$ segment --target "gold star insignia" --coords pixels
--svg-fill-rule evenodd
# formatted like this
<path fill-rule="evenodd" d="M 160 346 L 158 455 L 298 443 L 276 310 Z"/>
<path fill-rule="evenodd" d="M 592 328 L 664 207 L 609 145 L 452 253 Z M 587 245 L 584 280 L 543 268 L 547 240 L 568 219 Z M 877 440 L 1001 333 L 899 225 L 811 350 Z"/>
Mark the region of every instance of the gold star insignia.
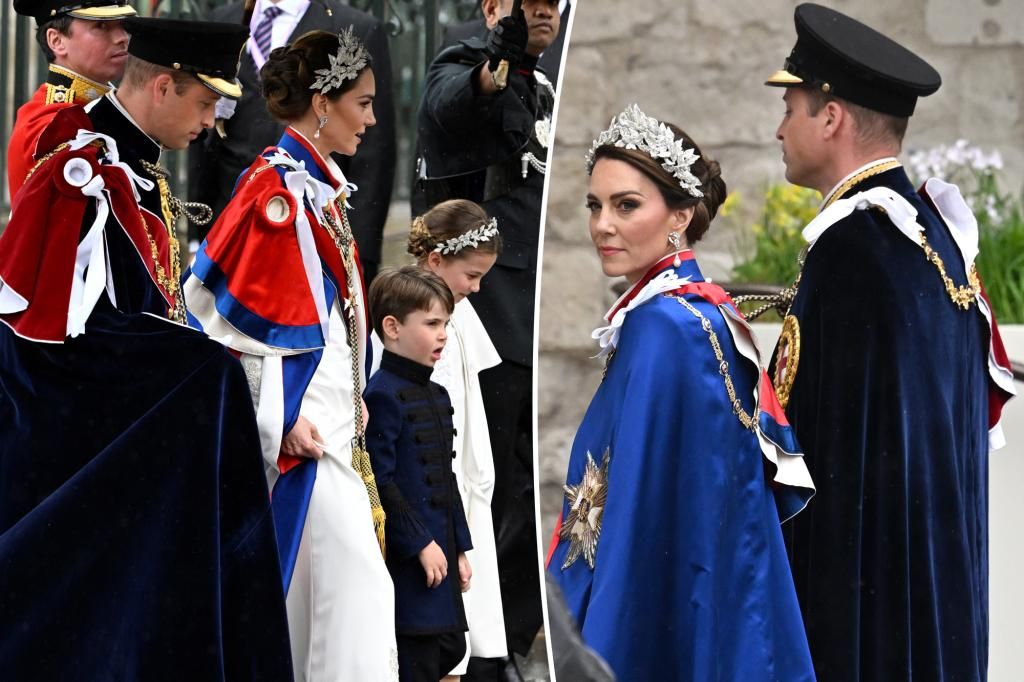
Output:
<path fill-rule="evenodd" d="M 610 448 L 606 448 L 602 458 L 601 467 L 597 466 L 590 452 L 587 452 L 587 461 L 581 482 L 576 486 L 565 485 L 564 488 L 569 506 L 568 516 L 563 522 L 559 532 L 560 540 L 569 540 L 570 546 L 562 570 L 568 569 L 581 555 L 589 566 L 593 570 L 597 544 L 600 536 L 604 508 L 607 498 Z"/>

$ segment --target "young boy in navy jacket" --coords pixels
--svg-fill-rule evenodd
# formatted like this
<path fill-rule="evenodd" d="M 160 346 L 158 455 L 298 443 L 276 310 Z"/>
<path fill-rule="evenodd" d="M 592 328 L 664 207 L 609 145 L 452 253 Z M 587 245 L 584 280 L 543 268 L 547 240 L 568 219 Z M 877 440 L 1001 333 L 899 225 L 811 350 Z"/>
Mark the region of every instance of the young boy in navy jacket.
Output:
<path fill-rule="evenodd" d="M 368 295 L 374 329 L 385 347 L 379 370 L 370 378 L 364 395 L 368 411 L 367 444 L 382 503 L 386 513 L 386 561 L 394 582 L 400 682 L 439 682 L 465 655 L 466 620 L 461 593 L 469 588 L 471 570 L 464 552 L 473 548 L 452 466 L 452 407 L 446 390 L 429 379 L 447 340 L 446 325 L 455 305 L 453 295 L 442 279 L 428 271 L 411 266 L 380 273 L 374 280 Z"/>

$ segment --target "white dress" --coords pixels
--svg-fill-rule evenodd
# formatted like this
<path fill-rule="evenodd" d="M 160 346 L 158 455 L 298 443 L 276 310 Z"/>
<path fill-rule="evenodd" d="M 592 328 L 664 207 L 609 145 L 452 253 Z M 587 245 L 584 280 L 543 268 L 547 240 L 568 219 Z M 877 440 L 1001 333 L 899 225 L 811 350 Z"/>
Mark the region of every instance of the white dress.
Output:
<path fill-rule="evenodd" d="M 351 443 L 354 433 L 351 354 L 346 340 L 346 332 L 336 302 L 330 316 L 330 340 L 301 403 L 300 414 L 316 426 L 326 446 L 324 457 L 318 461 L 316 477 L 294 571 L 286 601 L 296 682 L 345 681 L 390 682 L 397 679 L 397 651 L 395 638 L 393 586 L 374 532 L 370 504 L 364 483 L 351 464 Z"/>
<path fill-rule="evenodd" d="M 364 386 L 365 343 L 350 349 L 343 313 L 346 300 L 334 300 L 328 307 L 322 262 L 313 234 L 327 210 L 332 212 L 336 225 L 342 221 L 333 205 L 339 191 L 354 191 L 332 159 L 320 159 L 334 178 L 338 189 L 311 176 L 304 165 L 288 155 L 283 148 L 266 157 L 269 165 L 286 168 L 282 185 L 292 196 L 295 205 L 319 207 L 312 211 L 300 210 L 292 217 L 284 199 L 270 200 L 264 210 L 271 223 L 285 225 L 291 217 L 297 248 L 305 278 L 294 282 L 295 287 L 307 287 L 319 318 L 324 344 L 320 360 L 299 400 L 299 413 L 316 427 L 324 444 L 324 457 L 319 460 L 290 582 L 285 588 L 295 682 L 396 682 L 398 678 L 393 585 L 375 534 L 369 496 L 361 478 L 352 465 L 352 440 L 355 435 L 353 361 L 352 353 L 356 351 L 360 385 Z M 310 352 L 295 345 L 271 345 L 267 337 L 249 336 L 220 313 L 214 294 L 193 271 L 184 286 L 189 309 L 210 336 L 239 352 L 252 392 L 271 496 L 280 475 L 278 466 L 285 416 L 283 370 L 291 358 Z M 365 311 L 365 296 L 358 281 L 351 285 L 351 302 L 360 311 Z M 356 315 L 355 338 L 364 340 L 368 331 L 363 314 Z M 241 221 L 238 229 L 248 229 L 249 222 Z M 245 240 L 245 231 L 232 236 Z"/>

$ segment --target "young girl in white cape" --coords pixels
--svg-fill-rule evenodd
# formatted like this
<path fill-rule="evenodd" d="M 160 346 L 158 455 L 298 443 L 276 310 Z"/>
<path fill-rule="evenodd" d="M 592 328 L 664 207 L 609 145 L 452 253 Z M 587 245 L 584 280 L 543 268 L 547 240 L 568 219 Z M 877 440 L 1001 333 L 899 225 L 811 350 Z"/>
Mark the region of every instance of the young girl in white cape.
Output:
<path fill-rule="evenodd" d="M 480 206 L 468 200 L 450 200 L 439 204 L 412 222 L 407 249 L 420 266 L 433 272 L 442 278 L 454 294 L 456 305 L 449 324 L 448 339 L 441 358 L 436 364 L 431 379 L 445 387 L 449 393 L 454 410 L 454 467 L 474 547 L 466 554 L 473 571 L 472 586 L 463 596 L 468 626 L 467 655 L 449 675 L 458 676 L 466 672 L 469 657 L 498 658 L 507 656 L 507 650 L 491 509 L 495 472 L 478 375 L 482 371 L 500 363 L 500 358 L 467 296 L 479 290 L 481 281 L 494 264 L 501 246 L 496 220 L 489 218 Z M 373 371 L 378 367 L 382 345 L 375 337 L 373 344 Z"/>

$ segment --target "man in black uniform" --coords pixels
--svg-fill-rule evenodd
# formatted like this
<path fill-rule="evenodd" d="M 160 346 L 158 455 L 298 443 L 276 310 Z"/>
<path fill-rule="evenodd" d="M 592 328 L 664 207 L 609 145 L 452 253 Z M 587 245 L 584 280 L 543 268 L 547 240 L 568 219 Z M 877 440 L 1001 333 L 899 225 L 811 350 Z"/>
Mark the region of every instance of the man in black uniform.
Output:
<path fill-rule="evenodd" d="M 395 118 L 391 89 L 391 65 L 385 27 L 371 15 L 331 0 L 257 0 L 250 25 L 253 34 L 242 53 L 239 75 L 243 93 L 230 117 L 223 120 L 224 139 L 211 130 L 209 138 L 191 146 L 189 198 L 211 205 L 217 217 L 230 199 L 236 179 L 268 145 L 277 144 L 284 126 L 269 116 L 261 91 L 258 72 L 266 60 L 260 45 L 269 52 L 312 30 L 322 30 L 338 33 L 352 26 L 355 34 L 367 47 L 372 57 L 377 91 L 374 108 L 377 124 L 365 132 L 358 154 L 353 157 L 333 155 L 346 177 L 361 189 L 351 217 L 367 285 L 377 270 L 380 262 L 383 231 L 390 205 L 396 153 Z M 210 20 L 237 24 L 243 18 L 243 2 L 234 2 L 212 10 Z M 201 240 L 206 232 L 195 232 L 189 238 Z"/>
<path fill-rule="evenodd" d="M 955 187 L 933 178 L 916 191 L 896 156 L 919 97 L 932 95 L 942 85 L 939 73 L 921 58 L 875 30 L 832 9 L 808 3 L 795 8 L 797 42 L 784 65 L 766 84 L 784 89 L 785 112 L 778 130 L 788 181 L 822 192 L 822 210 L 802 232 L 808 244 L 774 363 L 775 383 L 817 486 L 817 497 L 788 527 L 793 574 L 818 679 L 840 682 L 887 680 L 986 680 L 988 657 L 988 451 L 1003 444 L 998 414 L 1014 389 L 1008 362 L 975 265 L 979 239 L 975 218 Z"/>
<path fill-rule="evenodd" d="M 557 0 L 523 0 L 522 9 L 511 14 L 512 0 L 484 0 L 482 7 L 490 32 L 485 40 L 473 36 L 440 53 L 429 68 L 418 118 L 423 163 L 419 172 L 429 205 L 455 197 L 477 199 L 498 222 L 504 247 L 484 286 L 471 299 L 504 362 L 480 375 L 495 462 L 496 482 L 492 505 L 507 636 L 510 650 L 525 655 L 542 621 L 533 496 L 532 408 L 532 369 L 538 241 L 554 88 L 537 66 L 537 57 L 557 39 L 560 20 Z M 486 680 L 471 667 L 469 677 Z"/>

